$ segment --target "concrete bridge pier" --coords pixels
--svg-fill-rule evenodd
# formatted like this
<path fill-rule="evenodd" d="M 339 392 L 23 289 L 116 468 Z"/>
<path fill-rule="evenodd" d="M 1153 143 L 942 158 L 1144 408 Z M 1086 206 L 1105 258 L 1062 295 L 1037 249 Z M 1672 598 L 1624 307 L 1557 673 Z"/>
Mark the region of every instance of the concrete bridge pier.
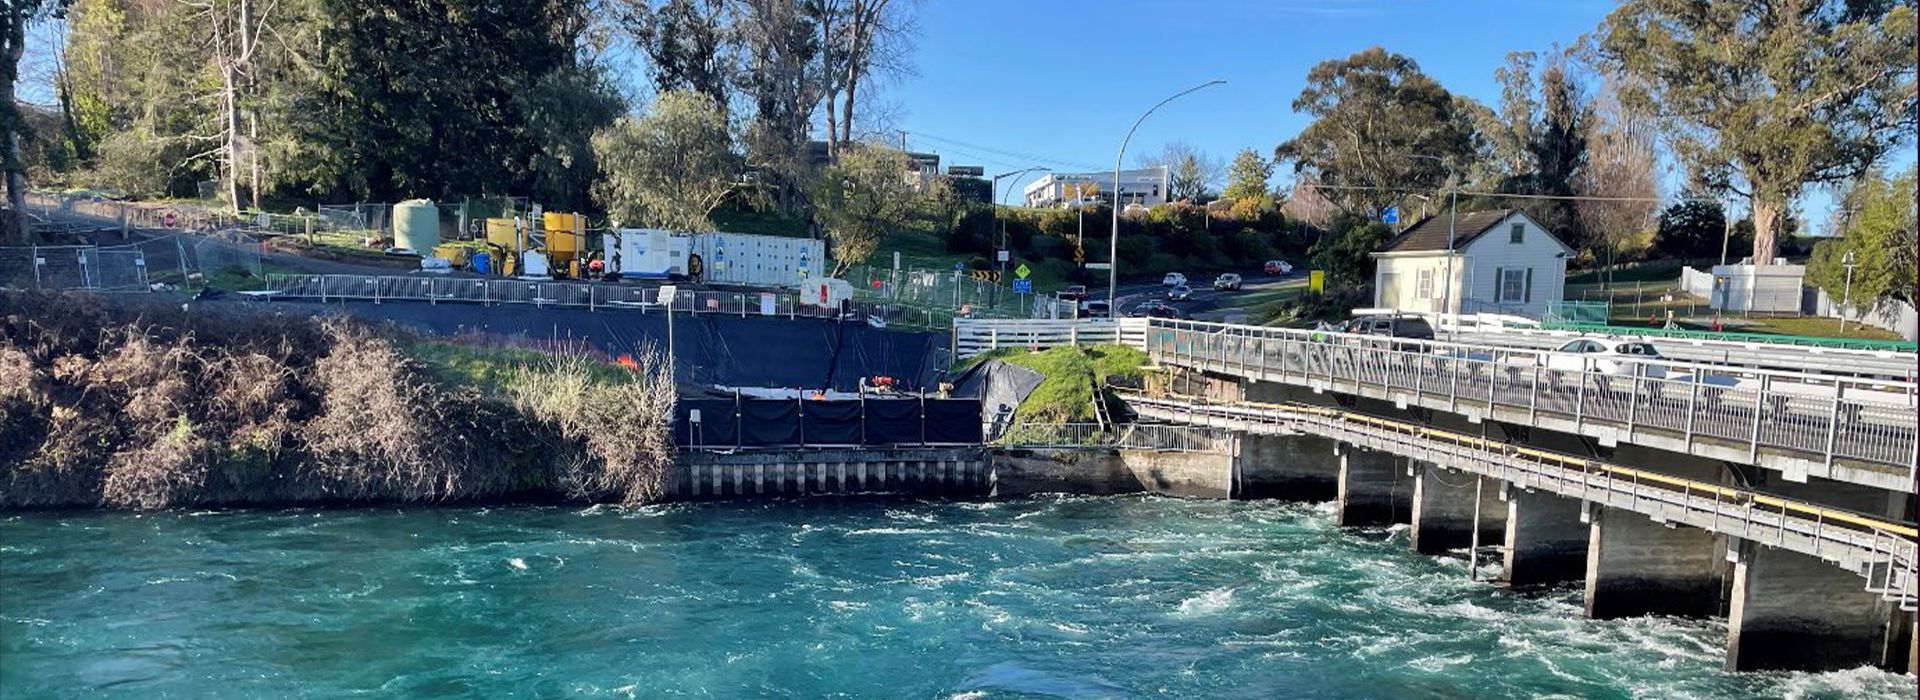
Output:
<path fill-rule="evenodd" d="M 1912 658 L 1912 626 L 1909 613 L 1901 612 L 1866 589 L 1864 578 L 1814 557 L 1743 540 L 1733 546 L 1734 561 L 1726 668 L 1730 671 L 1777 670 L 1828 671 L 1870 664 L 1901 668 L 1901 657 Z"/>
<path fill-rule="evenodd" d="M 1362 450 L 1351 445 L 1336 443 L 1336 451 L 1340 457 L 1337 482 L 1338 526 L 1374 526 L 1411 522 L 1412 480 L 1405 474 L 1406 460 L 1386 452 Z"/>
<path fill-rule="evenodd" d="M 1416 463 L 1411 514 L 1411 543 L 1417 553 L 1435 554 L 1468 547 L 1475 543 L 1474 528 L 1477 522 L 1480 530 L 1478 542 L 1488 544 L 1499 541 L 1505 528 L 1506 507 L 1499 499 L 1499 482 L 1462 471 L 1443 468 L 1429 463 Z"/>
<path fill-rule="evenodd" d="M 1314 502 L 1333 500 L 1338 496 L 1339 465 L 1328 457 L 1334 442 L 1325 438 L 1303 435 L 1263 435 L 1248 433 L 1240 437 L 1234 497 L 1243 499 L 1264 498 Z"/>
<path fill-rule="evenodd" d="M 1581 501 L 1542 491 L 1530 491 L 1507 483 L 1505 490 L 1507 496 L 1504 565 L 1499 581 L 1510 588 L 1524 588 L 1582 579 L 1584 575 L 1589 535 L 1587 525 L 1581 521 Z"/>
<path fill-rule="evenodd" d="M 1652 615 L 1712 616 L 1719 612 L 1725 549 L 1720 537 L 1704 529 L 1657 523 L 1644 514 L 1592 505 L 1586 554 L 1585 609 L 1589 618 L 1604 619 Z"/>

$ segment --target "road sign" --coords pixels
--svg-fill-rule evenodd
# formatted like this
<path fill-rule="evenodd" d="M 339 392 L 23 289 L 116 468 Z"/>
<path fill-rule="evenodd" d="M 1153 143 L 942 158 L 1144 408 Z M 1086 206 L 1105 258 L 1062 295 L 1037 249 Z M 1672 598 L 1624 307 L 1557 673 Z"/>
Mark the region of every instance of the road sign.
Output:
<path fill-rule="evenodd" d="M 1006 262 L 1010 260 L 1010 251 L 1006 250 L 999 250 L 997 253 L 997 260 L 1000 262 Z"/>
<path fill-rule="evenodd" d="M 1382 212 L 1382 220 L 1384 223 L 1391 224 L 1397 223 L 1397 207 L 1387 207 Z"/>
<path fill-rule="evenodd" d="M 677 294 L 677 285 L 663 285 L 658 290 L 658 303 L 664 305 L 672 305 Z"/>
<path fill-rule="evenodd" d="M 957 271 L 964 271 L 964 263 L 956 261 L 954 269 Z"/>
<path fill-rule="evenodd" d="M 1084 249 L 1078 244 L 1076 244 L 1074 255 L 1074 262 L 1077 264 L 1084 264 L 1085 260 Z"/>
<path fill-rule="evenodd" d="M 1031 270 L 1027 265 L 1023 263 L 1016 268 L 1014 272 L 1017 277 L 1023 280 L 1029 277 Z"/>
<path fill-rule="evenodd" d="M 1310 290 L 1316 292 L 1320 292 L 1324 291 L 1324 273 L 1320 270 L 1314 270 L 1310 272 L 1309 285 Z"/>
<path fill-rule="evenodd" d="M 1014 292 L 1022 294 L 1027 294 L 1032 292 L 1032 284 L 1031 280 L 1025 279 L 1019 279 L 1012 282 L 1012 288 Z"/>
<path fill-rule="evenodd" d="M 1112 263 L 1105 263 L 1091 262 L 1085 264 L 1086 269 L 1099 270 L 1109 270 L 1113 268 Z"/>

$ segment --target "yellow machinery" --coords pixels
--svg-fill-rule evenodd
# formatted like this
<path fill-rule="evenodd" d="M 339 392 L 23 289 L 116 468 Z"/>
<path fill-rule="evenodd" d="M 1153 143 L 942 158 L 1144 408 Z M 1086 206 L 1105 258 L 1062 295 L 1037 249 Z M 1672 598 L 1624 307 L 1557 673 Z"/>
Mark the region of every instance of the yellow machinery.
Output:
<path fill-rule="evenodd" d="M 567 276 L 578 277 L 578 267 L 581 253 L 585 247 L 585 217 L 578 214 L 554 212 L 545 212 L 542 217 L 544 245 L 550 268 L 557 275 L 566 270 Z"/>
<path fill-rule="evenodd" d="M 485 238 L 487 243 L 513 253 L 517 253 L 525 248 L 524 235 L 515 219 L 509 218 L 488 218 L 484 220 Z"/>

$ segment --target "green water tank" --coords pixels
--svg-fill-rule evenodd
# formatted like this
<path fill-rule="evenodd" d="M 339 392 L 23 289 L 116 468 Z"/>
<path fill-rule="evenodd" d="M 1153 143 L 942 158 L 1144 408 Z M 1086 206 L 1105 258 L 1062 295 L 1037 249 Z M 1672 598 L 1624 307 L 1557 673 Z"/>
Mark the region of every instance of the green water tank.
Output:
<path fill-rule="evenodd" d="M 439 215 L 437 207 L 431 200 L 417 199 L 400 202 L 392 208 L 394 246 L 411 250 L 421 255 L 431 255 L 435 247 L 439 245 Z"/>

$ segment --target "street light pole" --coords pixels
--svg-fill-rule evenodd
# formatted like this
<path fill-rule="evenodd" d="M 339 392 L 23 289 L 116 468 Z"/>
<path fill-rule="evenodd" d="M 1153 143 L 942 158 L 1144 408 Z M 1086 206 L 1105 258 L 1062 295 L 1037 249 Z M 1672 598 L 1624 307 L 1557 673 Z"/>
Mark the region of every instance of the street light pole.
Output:
<path fill-rule="evenodd" d="M 1000 200 L 998 184 L 1001 179 L 1011 177 L 1017 178 L 1019 176 L 1035 172 L 1048 172 L 1050 168 L 1043 166 L 1035 166 L 999 175 L 992 178 L 992 192 L 990 196 L 990 204 L 993 208 L 996 222 L 1000 224 L 1002 239 L 998 250 L 1004 252 L 1007 248 L 1006 224 L 999 214 Z M 1005 273 L 1006 260 L 997 260 L 1003 278 Z M 994 258 L 999 259 L 999 252 L 997 251 Z M 1017 179 L 1013 182 L 1017 183 Z"/>
<path fill-rule="evenodd" d="M 1160 101 L 1140 116 L 1128 131 L 1116 156 L 1113 183 L 1112 227 L 1110 240 L 1108 309 L 1111 316 L 1117 318 L 1119 312 L 1116 295 L 1117 283 L 1117 242 L 1119 234 L 1120 198 L 1120 173 L 1126 148 L 1139 125 L 1158 108 L 1177 98 L 1214 85 L 1226 83 L 1226 80 L 1216 79 L 1175 94 Z"/>
<path fill-rule="evenodd" d="M 1848 316 L 1851 312 L 1850 294 L 1851 280 L 1856 263 L 1854 251 L 1849 250 L 1844 254 L 1842 264 L 1846 271 L 1845 283 L 1843 295 L 1840 332 L 1843 336 L 1847 328 Z"/>

